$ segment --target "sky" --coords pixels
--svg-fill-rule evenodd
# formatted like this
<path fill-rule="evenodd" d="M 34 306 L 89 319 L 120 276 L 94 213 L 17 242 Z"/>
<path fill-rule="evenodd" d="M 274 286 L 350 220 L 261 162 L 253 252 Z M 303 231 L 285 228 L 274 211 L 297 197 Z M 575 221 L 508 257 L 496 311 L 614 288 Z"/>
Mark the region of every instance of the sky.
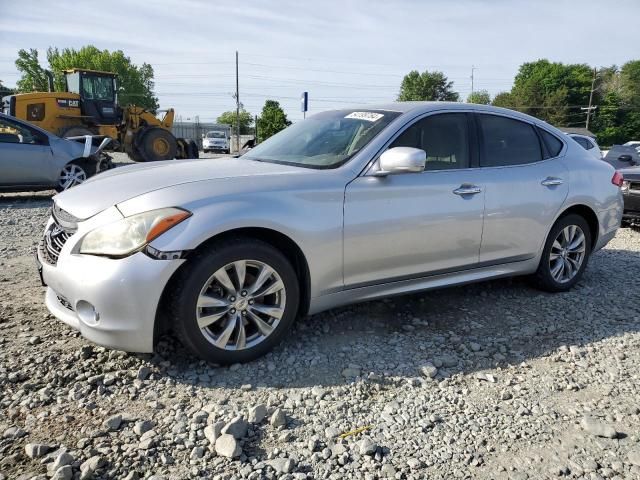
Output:
<path fill-rule="evenodd" d="M 464 100 L 471 91 L 471 72 L 474 67 L 474 89 L 487 89 L 492 95 L 509 89 L 520 64 L 542 58 L 569 63 L 586 63 L 592 66 L 618 65 L 640 57 L 635 27 L 611 28 L 622 19 L 640 19 L 640 0 L 315 0 L 241 1 L 169 0 L 139 1 L 47 0 L 0 0 L 0 78 L 6 86 L 13 86 L 19 77 L 14 64 L 19 49 L 37 48 L 43 60 L 48 46 L 77 48 L 89 44 L 108 50 L 120 49 L 137 64 L 150 63 L 155 70 L 155 90 L 162 108 L 174 107 L 179 120 L 214 121 L 221 112 L 235 109 L 235 51 L 239 52 L 240 99 L 247 111 L 258 115 L 266 99 L 278 100 L 291 120 L 301 120 L 300 94 L 309 91 L 309 114 L 333 108 L 392 101 L 396 98 L 403 75 L 414 69 L 443 71 Z"/>

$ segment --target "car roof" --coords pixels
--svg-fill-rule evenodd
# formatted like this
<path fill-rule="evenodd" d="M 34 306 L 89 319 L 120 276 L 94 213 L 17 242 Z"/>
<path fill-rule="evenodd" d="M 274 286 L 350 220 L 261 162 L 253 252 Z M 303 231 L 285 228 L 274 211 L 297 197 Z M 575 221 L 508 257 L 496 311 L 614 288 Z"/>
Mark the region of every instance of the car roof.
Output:
<path fill-rule="evenodd" d="M 523 113 L 508 109 L 494 106 L 469 103 L 437 101 L 409 101 L 405 102 L 392 102 L 379 104 L 363 105 L 356 105 L 334 110 L 351 110 L 355 111 L 362 110 L 377 110 L 398 112 L 404 114 L 411 114 L 418 115 L 432 111 L 445 110 L 454 110 L 473 111 L 506 115 L 518 118 L 541 125 L 545 125 L 554 128 L 549 124 L 544 121 Z"/>

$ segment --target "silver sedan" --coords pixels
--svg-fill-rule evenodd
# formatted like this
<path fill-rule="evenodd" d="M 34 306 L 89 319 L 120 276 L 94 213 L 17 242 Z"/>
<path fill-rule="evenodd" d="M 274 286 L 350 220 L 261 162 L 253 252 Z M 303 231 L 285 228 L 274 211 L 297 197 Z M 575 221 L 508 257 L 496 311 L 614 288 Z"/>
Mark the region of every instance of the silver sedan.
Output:
<path fill-rule="evenodd" d="M 169 328 L 199 357 L 217 363 L 248 362 L 274 347 L 285 335 L 297 317 L 354 302 L 506 276 L 527 275 L 542 289 L 558 293 L 573 288 L 583 275 L 590 256 L 609 242 L 619 228 L 622 212 L 621 177 L 608 163 L 596 160 L 562 132 L 535 118 L 504 109 L 457 103 L 400 103 L 324 112 L 289 127 L 239 158 L 155 163 L 118 168 L 58 195 L 38 251 L 49 310 L 90 340 L 109 347 L 131 351 L 152 352 L 158 334 Z"/>
<path fill-rule="evenodd" d="M 0 113 L 0 191 L 18 191 L 54 189 L 62 191 L 81 183 L 93 175 L 111 167 L 111 159 L 101 151 L 111 141 L 105 138 L 99 147 L 93 146 L 93 138 L 89 136 L 70 139 L 61 138 L 29 123 L 4 114 Z"/>

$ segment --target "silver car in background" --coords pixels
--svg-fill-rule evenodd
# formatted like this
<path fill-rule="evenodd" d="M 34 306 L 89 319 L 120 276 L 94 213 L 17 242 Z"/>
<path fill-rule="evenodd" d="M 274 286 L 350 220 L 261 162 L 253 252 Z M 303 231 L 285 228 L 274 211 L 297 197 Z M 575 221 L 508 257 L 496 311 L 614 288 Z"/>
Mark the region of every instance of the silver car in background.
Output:
<path fill-rule="evenodd" d="M 95 174 L 111 167 L 111 159 L 101 151 L 109 143 L 109 139 L 103 140 L 99 147 L 94 146 L 92 137 L 79 137 L 75 139 L 61 138 L 33 125 L 10 116 L 0 113 L 0 191 L 19 191 L 53 189 L 62 191 L 79 184 Z"/>
<path fill-rule="evenodd" d="M 297 316 L 381 297 L 513 275 L 529 275 L 544 291 L 567 291 L 581 279 L 590 256 L 614 237 L 622 216 L 621 177 L 608 163 L 596 160 L 562 132 L 535 118 L 496 107 L 455 103 L 401 103 L 324 112 L 294 124 L 237 159 L 166 162 L 118 168 L 58 196 L 38 251 L 49 310 L 90 340 L 109 347 L 151 353 L 158 333 L 170 328 L 195 355 L 218 364 L 249 361 L 273 348 L 284 336 Z"/>

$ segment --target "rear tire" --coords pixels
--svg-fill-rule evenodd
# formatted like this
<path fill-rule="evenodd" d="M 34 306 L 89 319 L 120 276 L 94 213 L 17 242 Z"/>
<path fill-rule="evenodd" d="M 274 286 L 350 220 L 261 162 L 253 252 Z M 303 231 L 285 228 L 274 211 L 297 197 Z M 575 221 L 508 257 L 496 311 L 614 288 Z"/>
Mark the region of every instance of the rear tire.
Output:
<path fill-rule="evenodd" d="M 158 127 L 154 127 L 144 132 L 138 148 L 139 153 L 145 161 L 158 161 L 175 159 L 177 151 L 177 142 L 174 136 L 168 131 Z"/>
<path fill-rule="evenodd" d="M 592 241 L 589 225 L 582 216 L 575 214 L 569 214 L 559 219 L 552 228 L 545 243 L 538 269 L 534 276 L 534 282 L 538 288 L 550 292 L 562 292 L 571 289 L 582 277 L 587 265 L 591 251 Z"/>
<path fill-rule="evenodd" d="M 174 330 L 185 347 L 204 360 L 219 364 L 229 364 L 250 361 L 267 353 L 284 338 L 296 318 L 299 301 L 299 288 L 298 279 L 292 266 L 282 253 L 267 243 L 252 238 L 238 237 L 216 243 L 207 250 L 196 253 L 180 271 L 169 287 L 174 290 L 168 302 Z"/>

